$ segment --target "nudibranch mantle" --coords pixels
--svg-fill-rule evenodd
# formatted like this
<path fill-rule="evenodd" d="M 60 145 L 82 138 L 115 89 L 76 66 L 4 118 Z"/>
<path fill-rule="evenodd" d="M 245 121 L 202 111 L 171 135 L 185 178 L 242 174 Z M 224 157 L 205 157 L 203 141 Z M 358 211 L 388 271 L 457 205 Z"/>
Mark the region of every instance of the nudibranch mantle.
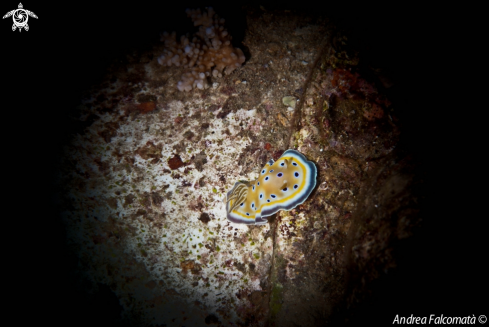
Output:
<path fill-rule="evenodd" d="M 260 172 L 260 176 L 255 181 L 238 181 L 227 194 L 226 209 L 227 215 L 227 219 L 234 223 L 253 224 L 266 224 L 268 220 L 263 217 L 271 216 L 280 210 L 290 210 L 303 203 L 308 197 L 316 185 L 317 169 L 314 163 L 310 161 L 301 153 L 293 149 L 289 149 L 283 153 L 281 157 L 275 162 L 271 159 L 263 168 Z"/>

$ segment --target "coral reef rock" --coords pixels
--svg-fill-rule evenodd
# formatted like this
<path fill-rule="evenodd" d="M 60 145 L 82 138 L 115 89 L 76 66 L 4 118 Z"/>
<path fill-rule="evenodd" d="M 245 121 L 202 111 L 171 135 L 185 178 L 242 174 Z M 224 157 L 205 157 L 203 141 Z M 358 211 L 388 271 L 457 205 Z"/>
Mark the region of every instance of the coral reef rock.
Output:
<path fill-rule="evenodd" d="M 241 67 L 245 60 L 245 57 L 241 49 L 232 47 L 231 42 L 232 38 L 224 27 L 225 20 L 216 15 L 212 7 L 210 7 L 202 13 L 200 9 L 187 9 L 187 14 L 192 20 L 195 26 L 200 26 L 198 31 L 191 40 L 183 34 L 177 43 L 175 31 L 171 33 L 165 32 L 160 36 L 165 45 L 164 53 L 158 59 L 158 63 L 165 66 L 184 66 L 186 70 L 177 85 L 178 90 L 183 91 L 190 91 L 194 88 L 204 89 L 208 86 L 205 78 L 211 75 L 214 77 L 222 77 L 222 72 L 227 75 L 231 73 L 237 68 Z"/>

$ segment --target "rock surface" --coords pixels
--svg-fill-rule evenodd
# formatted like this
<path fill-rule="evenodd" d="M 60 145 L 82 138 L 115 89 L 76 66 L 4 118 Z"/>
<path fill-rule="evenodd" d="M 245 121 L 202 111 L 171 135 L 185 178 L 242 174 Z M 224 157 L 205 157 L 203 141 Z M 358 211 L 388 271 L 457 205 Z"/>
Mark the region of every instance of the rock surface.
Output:
<path fill-rule="evenodd" d="M 200 326 L 206 324 L 230 326 L 312 326 L 349 321 L 342 308 L 355 309 L 368 299 L 369 287 L 396 267 L 396 244 L 412 236 L 419 224 L 417 187 L 422 183 L 410 156 L 397 148 L 400 132 L 394 106 L 379 89 L 384 89 L 380 80 L 363 74 L 357 54 L 347 50 L 348 39 L 323 17 L 313 19 L 285 10 L 270 11 L 250 7 L 246 13 L 246 31 L 242 43 L 250 54 L 242 67 L 210 84 L 208 89 L 181 93 L 175 88 L 182 71 L 177 67 L 161 67 L 155 58 L 162 48 L 158 44 L 152 51 L 135 54 L 123 64 L 113 64 L 104 81 L 88 92 L 79 106 L 78 120 L 83 129 L 75 135 L 63 155 L 59 177 L 62 217 L 71 247 L 79 258 L 78 269 L 84 283 L 94 292 L 102 285 L 107 285 L 116 296 L 122 308 L 122 320 L 134 325 L 175 326 Z M 233 225 L 225 219 L 225 195 L 237 180 L 253 180 L 269 158 L 277 159 L 287 148 L 295 148 L 317 164 L 318 172 L 317 188 L 306 202 L 291 211 L 277 213 L 266 226 Z M 284 106 L 282 98 L 292 96 L 298 99 L 295 108 Z"/>

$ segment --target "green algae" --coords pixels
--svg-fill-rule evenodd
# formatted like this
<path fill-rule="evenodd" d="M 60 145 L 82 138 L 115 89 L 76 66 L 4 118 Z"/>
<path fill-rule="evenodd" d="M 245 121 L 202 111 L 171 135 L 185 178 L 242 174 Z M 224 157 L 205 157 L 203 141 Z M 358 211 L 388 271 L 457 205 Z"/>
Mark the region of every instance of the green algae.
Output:
<path fill-rule="evenodd" d="M 276 282 L 273 286 L 271 294 L 270 303 L 270 310 L 272 317 L 273 318 L 278 314 L 282 306 L 283 298 L 283 287 L 280 283 Z"/>

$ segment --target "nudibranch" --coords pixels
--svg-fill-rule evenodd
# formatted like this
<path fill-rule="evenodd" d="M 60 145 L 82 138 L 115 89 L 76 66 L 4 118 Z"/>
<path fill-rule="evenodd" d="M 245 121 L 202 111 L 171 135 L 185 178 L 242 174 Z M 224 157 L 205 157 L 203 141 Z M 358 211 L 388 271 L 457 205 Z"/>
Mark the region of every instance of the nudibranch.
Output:
<path fill-rule="evenodd" d="M 227 194 L 226 208 L 228 220 L 235 223 L 254 224 L 266 224 L 268 220 L 263 217 L 271 216 L 280 210 L 290 210 L 303 203 L 308 197 L 316 185 L 317 169 L 314 163 L 310 161 L 301 153 L 292 149 L 288 149 L 275 163 L 272 158 L 262 169 L 258 178 L 253 181 L 238 181 Z"/>

